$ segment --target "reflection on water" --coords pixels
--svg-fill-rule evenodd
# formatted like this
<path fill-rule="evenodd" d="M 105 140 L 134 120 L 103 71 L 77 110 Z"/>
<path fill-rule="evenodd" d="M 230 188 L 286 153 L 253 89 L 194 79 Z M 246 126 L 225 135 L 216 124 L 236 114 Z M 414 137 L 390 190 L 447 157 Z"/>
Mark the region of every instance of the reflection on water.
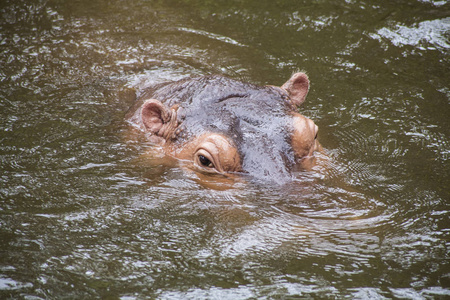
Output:
<path fill-rule="evenodd" d="M 450 295 L 448 214 L 449 148 L 449 33 L 448 4 L 438 1 L 414 1 L 407 5 L 395 3 L 323 1 L 306 5 L 286 1 L 211 2 L 207 1 L 69 1 L 4 1 L 0 6 L 0 292 L 1 298 L 177 298 L 282 298 L 288 296 L 320 298 L 444 298 Z M 307 70 L 313 85 L 307 102 L 301 112 L 318 123 L 324 153 L 317 155 L 318 164 L 309 170 L 298 170 L 295 182 L 282 186 L 244 181 L 206 183 L 175 162 L 161 158 L 142 137 L 130 135 L 123 118 L 134 99 L 134 91 L 156 83 L 198 75 L 218 73 L 260 84 L 282 84 L 296 69 Z"/>
<path fill-rule="evenodd" d="M 378 36 L 374 34 L 374 38 L 380 36 L 388 39 L 396 46 L 406 45 L 417 46 L 423 41 L 431 45 L 429 46 L 420 46 L 419 49 L 424 50 L 434 50 L 438 48 L 450 49 L 450 45 L 447 37 L 446 36 L 450 30 L 450 17 L 440 20 L 425 21 L 418 24 L 417 28 L 411 28 L 397 24 L 397 29 L 393 30 L 386 28 L 378 29 Z"/>

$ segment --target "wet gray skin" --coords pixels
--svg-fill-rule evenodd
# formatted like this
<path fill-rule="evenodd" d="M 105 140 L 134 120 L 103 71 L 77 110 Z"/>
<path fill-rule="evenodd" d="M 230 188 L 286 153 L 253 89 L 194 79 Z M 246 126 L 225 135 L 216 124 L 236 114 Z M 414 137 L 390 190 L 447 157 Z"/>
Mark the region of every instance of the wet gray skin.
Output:
<path fill-rule="evenodd" d="M 177 107 L 177 119 L 179 126 L 175 135 L 171 136 L 171 142 L 177 147 L 182 147 L 187 142 L 206 133 L 217 133 L 225 136 L 234 142 L 240 156 L 242 169 L 240 173 L 248 175 L 253 179 L 281 183 L 288 182 L 293 179 L 293 169 L 301 158 L 296 156 L 292 146 L 293 116 L 297 109 L 292 103 L 286 92 L 280 88 L 272 86 L 258 86 L 234 80 L 220 76 L 207 76 L 194 79 L 190 79 L 158 85 L 147 89 L 139 96 L 139 100 L 130 110 L 128 118 L 132 124 L 141 122 L 138 113 L 139 109 L 147 99 L 158 99 L 168 107 Z"/>

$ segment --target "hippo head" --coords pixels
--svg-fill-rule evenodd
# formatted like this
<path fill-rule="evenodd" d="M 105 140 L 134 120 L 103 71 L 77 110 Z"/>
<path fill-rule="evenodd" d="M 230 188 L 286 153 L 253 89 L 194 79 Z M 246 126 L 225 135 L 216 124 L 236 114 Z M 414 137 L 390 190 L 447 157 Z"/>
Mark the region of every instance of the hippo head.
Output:
<path fill-rule="evenodd" d="M 304 73 L 295 73 L 282 87 L 268 86 L 257 86 L 220 76 L 208 76 L 158 85 L 147 89 L 139 96 L 139 100 L 131 110 L 129 121 L 148 134 L 151 141 L 161 144 L 166 154 L 188 162 L 194 169 L 203 173 L 218 173 L 222 174 L 245 173 L 255 178 L 278 182 L 284 182 L 292 177 L 292 170 L 303 158 L 311 156 L 317 145 L 316 140 L 318 128 L 313 121 L 297 113 L 297 107 L 303 103 L 309 90 L 309 79 Z"/>

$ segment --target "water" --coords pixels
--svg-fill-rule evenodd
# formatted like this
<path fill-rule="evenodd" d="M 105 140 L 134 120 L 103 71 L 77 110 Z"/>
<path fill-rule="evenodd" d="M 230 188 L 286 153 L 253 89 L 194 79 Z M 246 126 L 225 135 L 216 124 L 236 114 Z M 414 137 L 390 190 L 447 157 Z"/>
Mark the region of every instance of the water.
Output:
<path fill-rule="evenodd" d="M 0 7 L 0 298 L 44 299 L 49 298 L 171 299 L 338 298 L 447 298 L 450 294 L 449 231 L 450 75 L 450 6 L 444 1 L 398 1 L 381 4 L 377 1 L 125 1 L 45 1 L 5 0 Z M 318 164 L 311 170 L 298 171 L 298 181 L 281 187 L 240 182 L 229 188 L 206 184 L 174 162 L 161 163 L 161 157 L 140 137 L 130 136 L 123 118 L 135 95 L 132 88 L 192 75 L 221 74 L 254 83 L 282 85 L 295 70 L 307 70 L 313 87 L 301 112 L 314 120 L 320 128 L 319 138 L 326 152 L 318 155 Z"/>

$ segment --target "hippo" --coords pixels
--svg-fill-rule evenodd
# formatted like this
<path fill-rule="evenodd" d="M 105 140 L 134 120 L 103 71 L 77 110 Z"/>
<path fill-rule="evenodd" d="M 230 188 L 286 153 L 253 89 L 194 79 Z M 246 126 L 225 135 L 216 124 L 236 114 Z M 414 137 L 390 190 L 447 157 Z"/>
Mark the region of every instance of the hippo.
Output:
<path fill-rule="evenodd" d="M 293 179 L 293 169 L 305 159 L 312 156 L 319 146 L 317 139 L 318 128 L 312 120 L 298 113 L 298 107 L 304 102 L 309 90 L 310 83 L 306 73 L 294 73 L 291 78 L 280 87 L 268 85 L 260 86 L 217 75 L 211 75 L 158 84 L 145 89 L 140 94 L 126 116 L 127 121 L 144 133 L 151 143 L 161 146 L 165 154 L 187 163 L 190 168 L 202 174 L 220 174 L 226 176 L 233 176 L 240 174 L 259 180 L 282 183 Z"/>

